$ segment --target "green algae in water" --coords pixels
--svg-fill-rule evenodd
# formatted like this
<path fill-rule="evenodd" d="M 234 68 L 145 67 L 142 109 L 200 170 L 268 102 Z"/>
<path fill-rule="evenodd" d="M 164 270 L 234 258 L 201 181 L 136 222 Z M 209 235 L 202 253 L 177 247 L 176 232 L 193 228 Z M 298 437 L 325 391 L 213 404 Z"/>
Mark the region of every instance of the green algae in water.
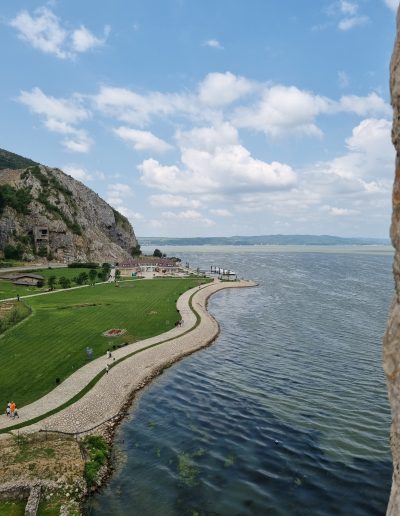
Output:
<path fill-rule="evenodd" d="M 224 463 L 224 467 L 229 467 L 233 465 L 236 461 L 236 457 L 235 455 L 231 453 L 225 458 Z"/>
<path fill-rule="evenodd" d="M 191 455 L 186 453 L 181 453 L 183 454 L 178 455 L 178 469 L 180 481 L 182 483 L 189 487 L 195 487 L 198 483 L 198 476 L 199 472 L 193 460 Z"/>

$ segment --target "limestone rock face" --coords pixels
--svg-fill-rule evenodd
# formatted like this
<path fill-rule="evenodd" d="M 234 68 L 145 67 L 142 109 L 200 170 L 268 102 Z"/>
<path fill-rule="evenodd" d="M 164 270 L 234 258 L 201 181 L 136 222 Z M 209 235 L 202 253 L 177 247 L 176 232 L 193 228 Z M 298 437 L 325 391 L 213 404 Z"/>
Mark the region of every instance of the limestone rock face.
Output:
<path fill-rule="evenodd" d="M 395 251 L 395 255 L 393 267 L 395 284 L 395 294 L 384 339 L 383 365 L 387 380 L 389 398 L 392 414 L 391 437 L 391 444 L 393 460 L 393 474 L 391 494 L 387 511 L 388 516 L 400 515 L 400 13 L 398 13 L 397 22 L 397 36 L 391 62 L 390 77 L 391 100 L 393 108 L 392 140 L 396 150 L 395 177 L 393 189 L 393 206 L 391 230 L 391 238 Z"/>
<path fill-rule="evenodd" d="M 109 205 L 88 187 L 59 170 L 40 165 L 22 170 L 0 169 L 0 185 L 10 185 L 16 191 L 23 190 L 28 192 L 27 210 L 7 204 L 0 216 L 0 251 L 7 245 L 24 245 L 26 257 L 35 255 L 35 228 L 42 227 L 48 229 L 48 251 L 57 261 L 82 261 L 111 262 L 125 260 L 130 257 L 130 250 L 138 244 L 133 228 L 127 219 Z"/>

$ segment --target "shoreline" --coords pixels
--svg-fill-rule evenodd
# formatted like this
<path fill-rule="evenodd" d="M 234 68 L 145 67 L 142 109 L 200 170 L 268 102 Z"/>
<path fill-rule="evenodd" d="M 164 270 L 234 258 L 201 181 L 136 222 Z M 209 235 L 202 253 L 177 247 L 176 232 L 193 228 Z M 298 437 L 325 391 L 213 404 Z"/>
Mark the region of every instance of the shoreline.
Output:
<path fill-rule="evenodd" d="M 215 293 L 226 288 L 246 288 L 256 286 L 254 282 L 244 280 L 236 282 L 219 282 L 215 281 L 195 290 L 187 291 L 178 299 L 177 304 L 185 321 L 181 331 L 176 332 L 172 330 L 142 342 L 135 343 L 122 349 L 120 355 L 117 355 L 118 362 L 111 368 L 108 374 L 102 376 L 80 399 L 45 418 L 22 427 L 18 431 L 22 433 L 28 433 L 44 431 L 77 436 L 84 435 L 99 429 L 102 425 L 111 424 L 116 420 L 120 420 L 120 413 L 125 411 L 125 405 L 130 406 L 136 392 L 146 385 L 156 376 L 179 360 L 212 343 L 219 334 L 219 324 L 207 311 L 208 299 Z M 31 405 L 50 407 L 48 400 L 51 395 L 61 408 L 59 391 L 70 392 L 67 385 L 62 384 L 48 395 Z M 76 391 L 76 379 L 71 376 L 70 381 Z M 15 430 L 5 428 L 10 434 Z M 106 362 L 100 358 L 99 363 Z M 70 395 L 69 400 L 75 397 Z"/>
<path fill-rule="evenodd" d="M 155 365 L 146 378 L 145 378 L 136 386 L 118 412 L 113 418 L 103 423 L 82 435 L 87 435 L 93 432 L 102 436 L 106 441 L 110 447 L 111 452 L 106 465 L 100 473 L 95 486 L 88 490 L 82 501 L 83 506 L 91 496 L 102 489 L 115 471 L 115 467 L 112 454 L 112 450 L 116 433 L 124 420 L 131 410 L 137 395 L 144 387 L 149 386 L 151 382 L 165 371 L 185 358 L 195 353 L 212 345 L 218 337 L 220 333 L 220 324 L 208 311 L 208 302 L 211 296 L 219 292 L 225 288 L 247 288 L 259 286 L 256 282 L 242 280 L 240 285 L 227 284 L 221 283 L 222 287 L 214 291 L 208 292 L 203 301 L 203 308 L 210 319 L 215 323 L 216 331 L 202 344 L 193 349 L 183 352 L 179 355 L 175 356 L 171 359 Z M 210 283 L 208 286 L 214 285 Z"/>

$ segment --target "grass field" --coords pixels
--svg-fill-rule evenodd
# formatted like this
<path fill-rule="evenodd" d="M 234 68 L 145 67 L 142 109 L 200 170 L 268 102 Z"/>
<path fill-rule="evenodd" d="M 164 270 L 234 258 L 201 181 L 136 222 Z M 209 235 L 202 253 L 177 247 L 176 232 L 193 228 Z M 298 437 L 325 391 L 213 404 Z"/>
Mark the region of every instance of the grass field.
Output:
<path fill-rule="evenodd" d="M 34 297 L 27 300 L 33 311 L 33 315 L 5 334 L 0 340 L 0 401 L 4 406 L 12 399 L 20 406 L 26 405 L 44 395 L 56 386 L 56 378 L 63 380 L 86 363 L 86 347 L 92 348 L 94 358 L 104 354 L 115 345 L 131 342 L 159 334 L 171 329 L 179 317 L 175 303 L 181 293 L 199 284 L 203 280 L 195 279 L 164 279 L 124 282 L 117 288 L 112 284 L 106 284 Z M 126 334 L 120 337 L 106 338 L 101 333 L 112 328 L 122 328 L 127 330 Z"/>
<path fill-rule="evenodd" d="M 0 300 L 15 297 L 19 294 L 20 296 L 24 296 L 47 291 L 48 289 L 47 281 L 50 276 L 55 276 L 59 278 L 63 276 L 71 280 L 71 286 L 76 286 L 77 284 L 73 282 L 73 279 L 77 277 L 82 271 L 88 273 L 90 269 L 84 268 L 56 268 L 52 269 L 46 268 L 48 269 L 34 270 L 31 273 L 43 276 L 46 280 L 46 284 L 41 288 L 33 286 L 29 287 L 25 286 L 15 286 L 10 282 L 12 281 L 0 280 Z M 55 289 L 60 289 L 60 285 L 56 282 Z M 95 282 L 99 282 L 101 281 L 98 277 Z M 99 272 L 102 269 L 98 269 Z"/>

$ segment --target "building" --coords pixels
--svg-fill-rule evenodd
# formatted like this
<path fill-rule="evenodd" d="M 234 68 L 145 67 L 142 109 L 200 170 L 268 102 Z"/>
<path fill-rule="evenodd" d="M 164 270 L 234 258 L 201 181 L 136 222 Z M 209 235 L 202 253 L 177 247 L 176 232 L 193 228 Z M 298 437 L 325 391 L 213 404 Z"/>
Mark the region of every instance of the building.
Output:
<path fill-rule="evenodd" d="M 146 257 L 142 259 L 134 259 L 119 264 L 118 268 L 121 272 L 121 276 L 133 276 L 139 273 L 147 272 L 168 274 L 169 273 L 175 273 L 181 271 L 182 267 L 174 260 L 166 258 L 150 257 Z"/>
<path fill-rule="evenodd" d="M 27 273 L 21 273 L 19 274 L 5 275 L 0 277 L 0 279 L 5 280 L 11 281 L 14 285 L 25 286 L 37 286 L 44 282 L 44 277 L 40 275 Z"/>
<path fill-rule="evenodd" d="M 48 253 L 49 251 L 49 232 L 48 227 L 42 226 L 35 226 L 33 230 L 34 243 L 36 252 L 38 252 L 40 249 L 45 248 Z"/>

